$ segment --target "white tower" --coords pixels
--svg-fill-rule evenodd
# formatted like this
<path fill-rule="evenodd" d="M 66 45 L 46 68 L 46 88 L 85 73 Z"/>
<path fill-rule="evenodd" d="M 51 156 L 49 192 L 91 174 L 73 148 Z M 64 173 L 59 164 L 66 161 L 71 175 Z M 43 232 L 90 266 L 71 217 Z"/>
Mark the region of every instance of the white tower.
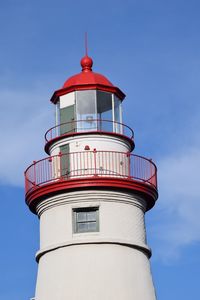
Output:
<path fill-rule="evenodd" d="M 56 126 L 47 131 L 45 150 L 49 156 L 32 164 L 25 172 L 26 192 L 26 202 L 32 212 L 38 215 L 40 222 L 40 249 L 37 253 L 38 271 L 35 300 L 151 300 L 156 299 L 150 268 L 149 259 L 152 253 L 146 242 L 146 237 L 144 219 L 145 212 L 153 207 L 158 196 L 155 164 L 150 160 L 131 153 L 134 148 L 133 131 L 127 126 L 122 123 L 122 102 L 125 96 L 121 90 L 115 86 L 103 76 L 92 71 L 92 59 L 86 55 L 81 61 L 82 72 L 68 79 L 62 88 L 54 93 L 51 99 L 56 108 Z"/>

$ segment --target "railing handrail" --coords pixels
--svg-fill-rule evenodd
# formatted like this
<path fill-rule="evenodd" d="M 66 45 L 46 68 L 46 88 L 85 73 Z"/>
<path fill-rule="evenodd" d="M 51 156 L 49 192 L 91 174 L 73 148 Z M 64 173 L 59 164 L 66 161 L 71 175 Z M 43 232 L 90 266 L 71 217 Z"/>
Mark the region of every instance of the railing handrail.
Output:
<path fill-rule="evenodd" d="M 89 153 L 111 153 L 126 154 L 128 156 L 133 157 L 137 157 L 141 159 L 145 160 L 152 164 L 155 168 L 157 171 L 157 168 L 155 164 L 152 160 L 153 159 L 146 158 L 146 157 L 135 154 L 133 154 L 129 152 L 125 152 L 109 150 L 102 150 L 98 151 L 95 149 L 93 150 L 77 151 L 78 152 L 62 153 L 60 152 L 59 154 L 46 157 L 37 161 L 33 161 L 33 163 L 23 172 L 26 173 L 29 168 L 34 165 L 40 162 L 45 160 L 49 160 L 49 162 L 52 158 L 57 157 L 74 154 Z"/>
<path fill-rule="evenodd" d="M 129 152 L 126 152 L 130 154 L 130 156 L 132 156 L 140 158 L 149 162 L 155 167 L 156 173 L 157 171 L 157 167 L 155 163 L 153 162 L 151 158 L 147 158 L 143 156 L 135 154 L 133 154 Z"/>
<path fill-rule="evenodd" d="M 83 122 L 83 123 L 86 122 L 88 123 L 89 121 L 87 120 L 72 120 L 74 121 L 65 122 L 52 127 L 50 129 L 49 128 L 45 134 L 45 141 L 48 142 L 53 139 L 48 139 L 48 134 L 54 130 L 61 127 L 62 126 L 72 124 L 77 124 Z M 105 123 L 110 123 L 115 124 L 121 126 L 121 127 L 129 130 L 131 134 L 130 134 L 131 136 L 129 137 L 132 141 L 134 137 L 134 132 L 131 127 L 122 123 L 110 120 L 96 119 L 92 119 L 91 121 L 93 122 Z M 115 133 L 117 134 L 127 136 L 121 133 L 117 133 L 112 131 L 105 130 L 102 130 L 98 129 L 99 130 L 94 130 L 94 132 L 110 132 Z M 65 133 L 61 134 L 59 134 L 55 137 L 61 136 L 64 136 L 69 134 L 72 130 L 77 129 L 77 128 L 78 127 L 74 128 Z M 78 131 L 75 133 L 79 133 Z M 84 131 L 87 132 L 87 130 Z M 82 132 L 84 132 L 83 130 Z"/>
<path fill-rule="evenodd" d="M 142 181 L 153 186 L 157 189 L 157 170 L 156 166 L 152 161 L 152 160 L 129 152 L 109 151 L 95 151 L 97 150 L 90 151 L 86 151 L 67 153 L 50 156 L 34 162 L 25 170 L 26 192 L 35 187 L 62 179 L 69 175 L 69 179 L 79 177 L 85 177 L 97 175 L 109 177 L 116 177 L 120 176 L 121 178 Z M 55 159 L 72 155 L 72 162 L 76 165 L 74 169 L 70 169 L 70 165 L 61 164 L 56 170 L 57 173 L 53 175 L 53 171 L 52 166 L 46 165 L 46 161 L 52 162 L 57 164 L 59 162 Z M 100 164 L 97 158 L 102 160 L 104 169 L 100 166 L 96 167 L 96 163 Z M 83 164 L 82 162 L 79 164 L 78 160 L 83 159 Z M 131 158 L 127 161 L 126 157 Z M 64 175 L 61 171 L 65 171 Z M 102 155 L 97 157 L 96 155 Z M 109 155 L 106 156 L 107 152 Z M 59 163 L 62 161 L 60 159 Z M 61 168 L 64 166 L 66 168 Z M 117 158 L 119 159 L 117 162 Z M 80 174 L 77 172 L 81 172 Z M 100 173 L 105 172 L 107 173 Z"/>

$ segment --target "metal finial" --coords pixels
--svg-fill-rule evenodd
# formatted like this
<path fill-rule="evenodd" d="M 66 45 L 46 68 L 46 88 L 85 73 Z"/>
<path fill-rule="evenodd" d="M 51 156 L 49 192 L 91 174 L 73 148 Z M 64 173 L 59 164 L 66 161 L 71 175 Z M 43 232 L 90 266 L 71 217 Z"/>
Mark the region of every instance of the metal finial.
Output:
<path fill-rule="evenodd" d="M 88 36 L 86 31 L 85 34 L 85 55 L 88 56 Z"/>

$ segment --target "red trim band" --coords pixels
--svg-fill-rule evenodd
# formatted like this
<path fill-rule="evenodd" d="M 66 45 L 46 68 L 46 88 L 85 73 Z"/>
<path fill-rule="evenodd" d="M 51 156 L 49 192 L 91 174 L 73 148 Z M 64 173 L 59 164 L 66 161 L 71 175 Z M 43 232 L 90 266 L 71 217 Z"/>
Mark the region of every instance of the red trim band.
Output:
<path fill-rule="evenodd" d="M 100 90 L 102 91 L 114 93 L 118 98 L 122 100 L 125 98 L 125 94 L 118 88 L 113 86 L 108 86 L 100 84 L 86 84 L 84 85 L 76 85 L 65 88 L 55 91 L 53 95 L 50 100 L 52 103 L 56 104 L 59 99 L 58 98 L 63 95 L 70 93 L 74 91 L 87 90 Z"/>
<path fill-rule="evenodd" d="M 128 190 L 136 194 L 143 196 L 147 204 L 147 210 L 151 209 L 154 205 L 158 197 L 158 193 L 156 188 L 150 184 L 134 180 L 118 178 L 104 178 L 96 176 L 89 178 L 79 178 L 54 182 L 49 183 L 42 186 L 35 187 L 26 194 L 26 202 L 32 212 L 36 214 L 36 208 L 39 203 L 43 200 L 56 194 L 69 192 L 73 190 L 86 189 L 91 189 L 102 188 L 109 189 Z"/>

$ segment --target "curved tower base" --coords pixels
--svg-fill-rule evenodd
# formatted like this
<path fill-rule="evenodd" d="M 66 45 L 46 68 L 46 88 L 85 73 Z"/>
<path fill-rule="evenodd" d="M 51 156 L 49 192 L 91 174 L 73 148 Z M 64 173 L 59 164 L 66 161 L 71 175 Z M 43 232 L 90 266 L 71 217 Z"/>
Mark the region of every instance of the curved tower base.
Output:
<path fill-rule="evenodd" d="M 37 255 L 37 259 L 39 263 L 36 293 L 36 300 L 63 300 L 67 299 L 74 300 L 100 300 L 104 299 L 127 300 L 137 299 L 144 300 L 156 300 L 151 274 L 149 259 L 151 253 L 146 243 L 146 238 L 144 222 L 144 213 L 146 209 L 145 201 L 140 197 L 131 193 L 108 190 L 86 190 L 84 191 L 76 191 L 55 196 L 42 201 L 37 208 L 37 212 L 40 217 L 40 224 L 41 248 Z M 74 211 L 81 209 L 98 209 L 98 231 L 79 233 L 74 232 Z"/>
<path fill-rule="evenodd" d="M 155 293 L 152 281 L 148 257 L 142 252 L 132 248 L 121 245 L 101 243 L 103 244 L 85 244 L 60 248 L 45 254 L 40 260 L 38 274 L 36 296 L 36 300 L 53 300 L 57 299 L 62 300 L 66 299 L 75 300 L 108 300 L 112 299 L 119 300 L 131 300 L 135 299 L 146 300 L 156 300 Z"/>

